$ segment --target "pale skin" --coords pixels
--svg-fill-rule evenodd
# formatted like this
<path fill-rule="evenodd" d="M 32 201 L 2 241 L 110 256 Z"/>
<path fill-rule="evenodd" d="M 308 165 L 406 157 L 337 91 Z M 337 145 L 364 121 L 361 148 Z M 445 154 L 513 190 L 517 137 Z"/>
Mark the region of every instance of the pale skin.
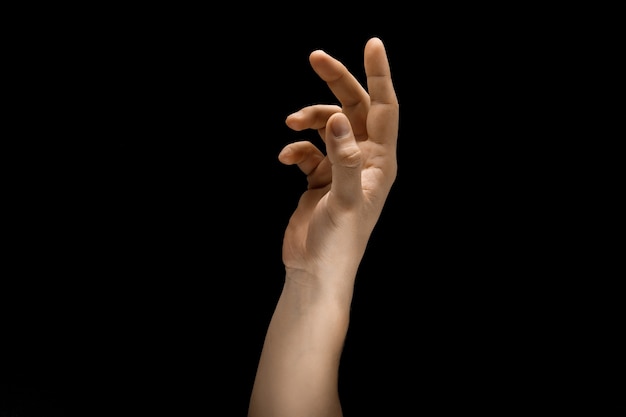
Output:
<path fill-rule="evenodd" d="M 392 81 L 386 50 L 380 38 L 370 38 L 365 46 L 363 58 L 368 88 L 363 87 L 340 61 L 320 50 L 313 51 L 309 58 L 312 68 L 328 86 L 341 105 L 316 105 L 305 107 L 287 117 L 286 124 L 295 131 L 317 130 L 325 145 L 325 153 L 309 141 L 293 142 L 284 147 L 277 158 L 284 164 L 298 166 L 307 177 L 308 187 L 301 197 L 284 234 L 282 257 L 286 271 L 284 285 L 267 331 L 250 399 L 248 417 L 339 417 L 343 415 L 338 390 L 339 363 L 348 329 L 355 279 L 370 236 L 378 220 L 397 173 L 396 149 L 399 123 L 399 105 Z"/>

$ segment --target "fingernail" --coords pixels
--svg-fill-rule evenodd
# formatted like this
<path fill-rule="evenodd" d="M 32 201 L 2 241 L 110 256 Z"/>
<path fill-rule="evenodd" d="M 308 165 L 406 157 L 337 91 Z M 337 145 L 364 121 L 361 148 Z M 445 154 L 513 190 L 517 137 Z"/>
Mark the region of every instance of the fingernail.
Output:
<path fill-rule="evenodd" d="M 350 133 L 350 127 L 348 119 L 342 115 L 337 117 L 332 121 L 331 130 L 333 134 L 336 138 L 342 138 Z"/>

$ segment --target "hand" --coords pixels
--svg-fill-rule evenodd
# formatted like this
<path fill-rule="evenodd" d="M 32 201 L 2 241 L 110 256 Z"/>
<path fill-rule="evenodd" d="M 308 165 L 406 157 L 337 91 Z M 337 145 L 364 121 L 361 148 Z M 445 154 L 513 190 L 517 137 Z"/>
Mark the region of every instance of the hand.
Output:
<path fill-rule="evenodd" d="M 344 284 L 350 285 L 354 282 L 346 282 L 346 277 L 355 276 L 369 238 L 378 219 L 397 173 L 396 149 L 399 121 L 399 106 L 392 82 L 386 51 L 380 38 L 372 38 L 367 42 L 364 52 L 364 62 L 367 79 L 367 91 L 341 62 L 320 50 L 310 53 L 310 63 L 315 72 L 325 81 L 342 105 L 316 105 L 305 107 L 287 117 L 286 124 L 294 130 L 316 129 L 324 142 L 327 154 L 308 141 L 295 142 L 285 146 L 279 155 L 279 160 L 286 165 L 296 164 L 307 177 L 308 187 L 301 197 L 285 232 L 282 254 L 288 277 L 305 277 L 308 286 L 317 277 L 324 277 L 321 283 Z"/>

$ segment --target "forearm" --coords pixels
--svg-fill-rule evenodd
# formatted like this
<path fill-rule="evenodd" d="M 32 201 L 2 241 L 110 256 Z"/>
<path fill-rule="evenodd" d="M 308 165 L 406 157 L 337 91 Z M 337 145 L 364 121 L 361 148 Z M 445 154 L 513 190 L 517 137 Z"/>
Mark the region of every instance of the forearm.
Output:
<path fill-rule="evenodd" d="M 354 278 L 349 276 L 344 281 L 346 285 L 318 286 L 308 280 L 302 280 L 294 273 L 288 275 L 269 326 L 261 356 L 251 399 L 249 417 L 276 417 L 301 415 L 330 417 L 342 415 L 338 396 L 337 379 L 340 358 L 347 333 Z"/>

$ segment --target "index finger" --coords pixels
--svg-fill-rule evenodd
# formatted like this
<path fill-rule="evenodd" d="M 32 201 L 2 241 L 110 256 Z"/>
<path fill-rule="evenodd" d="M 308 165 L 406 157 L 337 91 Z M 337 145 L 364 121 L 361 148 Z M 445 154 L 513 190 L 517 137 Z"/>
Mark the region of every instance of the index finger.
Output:
<path fill-rule="evenodd" d="M 377 143 L 393 143 L 397 140 L 399 111 L 399 105 L 396 93 L 392 81 L 390 67 L 386 51 L 383 42 L 378 38 L 371 38 L 366 45 L 365 49 L 364 60 L 365 69 L 370 100 L 370 108 L 367 123 L 367 128 L 370 140 Z"/>

